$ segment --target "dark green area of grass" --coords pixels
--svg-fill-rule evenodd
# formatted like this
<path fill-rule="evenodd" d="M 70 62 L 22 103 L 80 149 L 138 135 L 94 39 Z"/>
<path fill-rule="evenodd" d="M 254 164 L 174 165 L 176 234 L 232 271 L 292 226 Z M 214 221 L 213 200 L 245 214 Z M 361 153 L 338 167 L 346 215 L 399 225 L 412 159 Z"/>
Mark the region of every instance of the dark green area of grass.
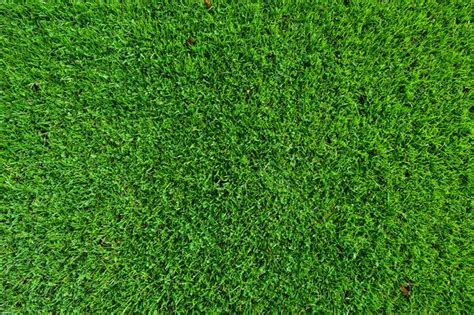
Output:
<path fill-rule="evenodd" d="M 200 0 L 133 5 L 0 4 L 1 85 L 0 310 L 39 312 L 60 310 L 86 312 L 165 310 L 234 311 L 250 310 L 395 312 L 468 312 L 473 310 L 472 225 L 472 79 L 472 34 L 470 1 L 421 1 L 417 4 L 377 1 L 216 1 L 209 13 Z M 413 282 L 410 301 L 401 296 L 399 285 Z M 195 45 L 184 45 L 191 36 Z"/>

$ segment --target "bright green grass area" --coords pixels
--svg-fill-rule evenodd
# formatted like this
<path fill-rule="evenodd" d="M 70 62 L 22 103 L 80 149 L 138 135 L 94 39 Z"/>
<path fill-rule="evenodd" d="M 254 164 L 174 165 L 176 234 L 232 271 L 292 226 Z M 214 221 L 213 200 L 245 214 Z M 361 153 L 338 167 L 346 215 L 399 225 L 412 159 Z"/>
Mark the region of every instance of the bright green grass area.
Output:
<path fill-rule="evenodd" d="M 472 34 L 470 1 L 420 1 L 417 5 L 382 1 L 214 1 L 214 9 L 208 12 L 201 1 L 182 0 L 138 5 L 54 4 L 48 3 L 0 4 L 1 85 L 0 310 L 36 312 L 185 311 L 251 311 L 466 312 L 473 311 L 472 154 Z M 413 282 L 410 301 L 402 296 L 399 285 Z M 192 47 L 184 44 L 190 36 L 196 41 Z"/>

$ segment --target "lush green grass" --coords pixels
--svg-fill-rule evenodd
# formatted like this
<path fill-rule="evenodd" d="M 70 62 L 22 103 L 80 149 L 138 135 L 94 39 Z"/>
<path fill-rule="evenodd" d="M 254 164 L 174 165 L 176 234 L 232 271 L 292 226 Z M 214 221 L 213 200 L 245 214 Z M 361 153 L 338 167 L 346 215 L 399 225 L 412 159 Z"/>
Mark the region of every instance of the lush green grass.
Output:
<path fill-rule="evenodd" d="M 470 1 L 420 1 L 418 5 L 378 1 L 216 1 L 209 13 L 201 1 L 184 0 L 142 5 L 106 5 L 0 4 L 1 85 L 0 310 L 40 312 L 61 310 L 87 312 L 164 310 L 235 311 L 251 310 L 395 312 L 473 312 L 472 161 L 472 34 Z M 411 300 L 404 299 L 398 286 L 413 281 Z M 183 44 L 191 36 L 196 42 L 191 47 Z"/>

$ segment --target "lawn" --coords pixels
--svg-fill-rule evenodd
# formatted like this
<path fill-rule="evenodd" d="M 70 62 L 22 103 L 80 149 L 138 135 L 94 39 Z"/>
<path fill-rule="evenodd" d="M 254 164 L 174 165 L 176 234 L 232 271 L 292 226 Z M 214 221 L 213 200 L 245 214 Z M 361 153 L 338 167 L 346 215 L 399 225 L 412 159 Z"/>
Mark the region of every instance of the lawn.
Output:
<path fill-rule="evenodd" d="M 269 0 L 214 1 L 210 10 L 199 0 L 97 3 L 72 4 L 34 1 L 24 4 L 0 2 L 0 311 L 29 313 L 188 312 L 249 312 L 466 313 L 473 312 L 473 169 L 472 26 L 471 1 L 353 1 Z"/>

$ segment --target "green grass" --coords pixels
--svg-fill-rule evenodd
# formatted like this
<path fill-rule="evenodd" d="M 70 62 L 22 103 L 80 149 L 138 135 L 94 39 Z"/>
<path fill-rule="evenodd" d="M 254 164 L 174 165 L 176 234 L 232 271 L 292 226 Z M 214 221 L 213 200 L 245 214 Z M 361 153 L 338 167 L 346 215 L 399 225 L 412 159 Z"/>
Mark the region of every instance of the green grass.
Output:
<path fill-rule="evenodd" d="M 387 1 L 216 1 L 209 13 L 201 1 L 181 0 L 137 5 L 57 4 L 36 1 L 24 4 L 0 3 L 0 123 L 1 148 L 0 235 L 0 310 L 10 312 L 94 312 L 195 311 L 370 312 L 473 312 L 473 222 L 472 218 L 473 164 L 472 34 L 470 1 L 420 1 L 416 4 Z M 399 285 L 413 282 L 410 301 L 402 296 Z M 196 41 L 191 47 L 184 44 L 190 36 Z"/>

